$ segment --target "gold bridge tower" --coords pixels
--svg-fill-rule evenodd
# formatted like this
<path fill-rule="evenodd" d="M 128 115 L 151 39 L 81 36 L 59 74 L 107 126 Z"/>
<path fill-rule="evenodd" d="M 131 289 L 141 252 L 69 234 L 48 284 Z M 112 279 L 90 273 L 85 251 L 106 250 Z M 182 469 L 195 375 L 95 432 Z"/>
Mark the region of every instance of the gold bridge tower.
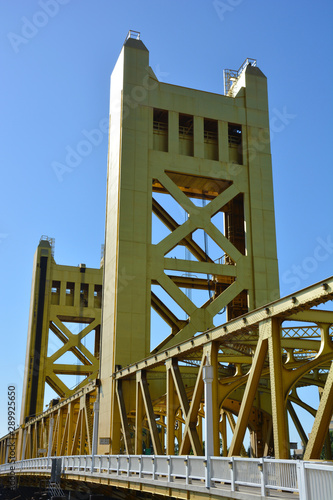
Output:
<path fill-rule="evenodd" d="M 212 455 L 247 455 L 244 445 L 245 431 L 250 431 L 250 456 L 259 457 L 270 455 L 283 459 L 290 457 L 289 422 L 291 418 L 304 447 L 304 458 L 320 458 L 333 412 L 333 373 L 332 312 L 319 307 L 333 298 L 333 277 L 284 298 L 279 297 L 267 88 L 267 79 L 253 59 L 247 59 L 238 71 L 225 70 L 225 96 L 160 82 L 150 65 L 148 51 L 137 32 L 129 32 L 111 76 L 109 145 L 105 245 L 104 257 L 100 269 L 57 265 L 53 256 L 53 241 L 42 237 L 35 256 L 21 422 L 15 434 L 0 439 L 0 460 L 6 463 L 9 439 L 16 441 L 17 459 L 47 456 L 105 454 L 203 455 L 206 437 L 202 427 L 209 408 L 212 419 Z M 319 403 L 312 406 L 301 399 L 303 387 L 315 387 Z M 315 419 L 311 432 L 303 426 L 297 408 L 308 411 Z M 211 370 L 212 400 L 208 403 L 204 394 L 206 366 Z M 44 411 L 45 384 L 54 390 L 59 397 Z M 327 444 L 325 458 L 332 458 Z M 227 440 L 228 427 L 233 435 Z"/>

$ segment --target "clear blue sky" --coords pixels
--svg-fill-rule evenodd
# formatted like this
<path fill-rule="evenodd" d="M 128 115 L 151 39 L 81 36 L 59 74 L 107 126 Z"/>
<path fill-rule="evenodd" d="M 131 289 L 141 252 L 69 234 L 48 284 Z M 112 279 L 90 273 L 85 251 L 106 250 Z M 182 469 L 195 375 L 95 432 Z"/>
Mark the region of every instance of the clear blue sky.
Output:
<path fill-rule="evenodd" d="M 2 409 L 0 435 L 6 432 L 6 385 L 14 381 L 18 386 L 20 401 L 26 344 L 33 256 L 41 235 L 47 235 L 56 239 L 55 259 L 59 264 L 76 265 L 84 261 L 87 266 L 98 267 L 104 235 L 107 152 L 106 133 L 100 145 L 94 147 L 75 169 L 65 174 L 60 183 L 52 167 L 53 162 L 64 162 L 67 147 L 75 148 L 84 137 L 84 130 L 89 131 L 99 126 L 99 122 L 108 116 L 110 75 L 129 29 L 138 30 L 150 53 L 150 63 L 162 81 L 223 94 L 223 68 L 239 68 L 246 57 L 256 58 L 260 68 L 268 78 L 270 117 L 283 116 L 282 126 L 272 132 L 272 148 L 278 253 L 282 296 L 332 275 L 333 265 L 333 185 L 332 162 L 332 38 L 333 4 L 327 0 L 315 2 L 307 0 L 268 2 L 264 0 L 187 1 L 183 0 L 156 1 L 70 0 L 9 0 L 1 2 L 0 31 L 0 63 L 2 76 L 0 80 L 1 140 L 0 254 L 1 366 L 0 399 Z"/>

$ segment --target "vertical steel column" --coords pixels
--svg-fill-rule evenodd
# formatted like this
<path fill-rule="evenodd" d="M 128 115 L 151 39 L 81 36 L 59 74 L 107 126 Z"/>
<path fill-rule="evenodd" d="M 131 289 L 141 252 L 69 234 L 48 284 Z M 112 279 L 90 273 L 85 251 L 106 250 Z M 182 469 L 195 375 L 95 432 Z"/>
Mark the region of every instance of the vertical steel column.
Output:
<path fill-rule="evenodd" d="M 222 456 L 226 457 L 228 455 L 227 444 L 227 429 L 226 422 L 227 416 L 226 418 L 226 414 L 222 409 L 221 414 L 221 420 L 219 424 L 222 441 Z"/>
<path fill-rule="evenodd" d="M 289 437 L 287 416 L 285 398 L 285 393 L 283 381 L 283 371 L 281 345 L 281 331 L 279 319 L 274 318 L 267 321 L 267 325 L 270 331 L 268 340 L 269 352 L 269 363 L 271 390 L 272 412 L 274 444 L 275 459 L 289 459 Z"/>
<path fill-rule="evenodd" d="M 143 416 L 143 401 L 140 384 L 141 372 L 137 372 L 136 377 L 136 402 L 135 425 L 135 454 L 138 455 L 142 454 L 143 442 L 142 428 Z"/>
<path fill-rule="evenodd" d="M 175 439 L 175 412 L 176 408 L 175 401 L 175 386 L 171 368 L 171 359 L 166 364 L 166 380 L 167 388 L 166 399 L 167 397 L 166 405 L 167 419 L 166 423 L 167 427 L 167 446 L 166 455 L 174 455 L 175 447 L 174 443 Z"/>
<path fill-rule="evenodd" d="M 99 411 L 99 404 L 98 400 L 96 400 L 93 405 L 94 415 L 93 427 L 92 446 L 92 454 L 91 473 L 95 472 L 94 471 L 94 467 L 95 455 L 97 454 L 98 440 L 98 431 Z"/>
<path fill-rule="evenodd" d="M 214 369 L 212 365 L 204 365 L 203 368 L 204 393 L 205 401 L 205 448 L 206 470 L 206 487 L 209 488 L 210 486 L 210 458 L 214 453 L 214 444 L 213 421 L 213 399 L 212 386 L 214 375 Z"/>

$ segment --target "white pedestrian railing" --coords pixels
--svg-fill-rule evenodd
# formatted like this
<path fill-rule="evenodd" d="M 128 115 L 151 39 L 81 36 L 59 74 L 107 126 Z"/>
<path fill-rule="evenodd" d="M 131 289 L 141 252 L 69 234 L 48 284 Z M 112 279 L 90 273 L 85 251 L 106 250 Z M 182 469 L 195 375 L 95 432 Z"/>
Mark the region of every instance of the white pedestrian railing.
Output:
<path fill-rule="evenodd" d="M 51 473 L 52 458 L 62 458 L 62 474 L 81 474 L 95 476 L 115 476 L 120 479 L 144 482 L 149 481 L 161 481 L 165 483 L 176 483 L 184 488 L 191 484 L 195 484 L 199 488 L 204 488 L 212 490 L 222 487 L 231 491 L 237 491 L 243 487 L 247 487 L 263 496 L 271 494 L 276 490 L 298 494 L 300 500 L 324 500 L 333 499 L 333 466 L 326 463 L 305 462 L 297 460 L 279 460 L 267 458 L 255 459 L 236 457 L 229 458 L 223 457 L 210 457 L 207 461 L 204 457 L 186 456 L 113 455 L 100 455 L 90 456 L 72 456 L 36 458 L 0 465 L 0 474 L 13 473 L 13 466 L 15 474 L 33 472 Z"/>

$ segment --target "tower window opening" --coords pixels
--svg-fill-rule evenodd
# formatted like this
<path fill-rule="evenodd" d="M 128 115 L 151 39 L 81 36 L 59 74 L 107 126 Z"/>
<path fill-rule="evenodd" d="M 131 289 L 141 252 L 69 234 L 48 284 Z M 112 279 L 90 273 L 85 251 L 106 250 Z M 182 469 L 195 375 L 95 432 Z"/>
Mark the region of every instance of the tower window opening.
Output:
<path fill-rule="evenodd" d="M 73 306 L 74 304 L 74 293 L 75 283 L 73 282 L 67 282 L 66 285 L 66 305 L 69 306 Z"/>
<path fill-rule="evenodd" d="M 102 285 L 94 285 L 94 306 L 95 308 L 99 308 L 101 307 L 102 289 Z"/>
<path fill-rule="evenodd" d="M 54 281 L 53 279 L 52 283 L 51 292 L 51 304 L 55 305 L 59 305 L 60 297 L 60 281 Z"/>
<path fill-rule="evenodd" d="M 153 112 L 153 146 L 154 150 L 168 152 L 168 111 L 155 108 Z"/>
<path fill-rule="evenodd" d="M 211 120 L 204 118 L 204 157 L 207 159 L 218 160 L 218 124 L 217 120 Z"/>
<path fill-rule="evenodd" d="M 229 122 L 228 129 L 228 134 L 229 156 L 229 162 L 241 164 L 243 163 L 242 138 L 242 129 L 241 125 L 235 124 L 230 124 Z"/>
<path fill-rule="evenodd" d="M 193 116 L 183 114 L 179 114 L 179 153 L 185 155 L 189 156 L 193 156 Z"/>
<path fill-rule="evenodd" d="M 86 307 L 88 307 L 88 295 L 89 285 L 86 283 L 81 283 L 80 292 L 80 302 L 81 306 Z"/>

